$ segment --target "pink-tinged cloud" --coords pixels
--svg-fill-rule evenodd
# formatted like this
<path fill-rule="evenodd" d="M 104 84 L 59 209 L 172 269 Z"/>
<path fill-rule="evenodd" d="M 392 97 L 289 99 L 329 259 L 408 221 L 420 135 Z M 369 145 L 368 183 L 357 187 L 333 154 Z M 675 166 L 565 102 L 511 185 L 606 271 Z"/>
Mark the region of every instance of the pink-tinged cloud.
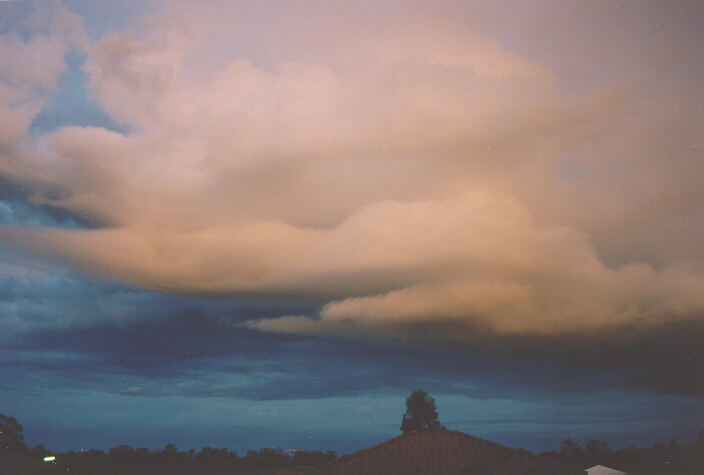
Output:
<path fill-rule="evenodd" d="M 380 333 L 391 335 L 405 324 L 452 322 L 457 331 L 442 338 L 471 338 L 474 329 L 496 333 L 554 333 L 632 325 L 649 325 L 704 316 L 704 251 L 700 245 L 704 221 L 701 148 L 697 141 L 704 121 L 696 108 L 668 92 L 652 96 L 673 77 L 659 73 L 657 61 L 636 56 L 624 71 L 643 75 L 640 82 L 604 68 L 601 80 L 570 88 L 570 73 L 502 45 L 500 38 L 451 16 L 396 15 L 382 7 L 372 29 L 354 28 L 362 13 L 338 16 L 317 11 L 309 24 L 282 25 L 240 51 L 237 27 L 244 21 L 234 5 L 208 4 L 186 10 L 175 4 L 87 47 L 86 71 L 93 96 L 111 116 L 131 131 L 125 135 L 98 128 L 67 127 L 37 137 L 22 154 L 0 157 L 0 173 L 62 191 L 59 196 L 37 193 L 34 199 L 100 220 L 106 227 L 88 230 L 1 228 L 2 239 L 95 276 L 147 288 L 189 293 L 311 297 L 328 301 L 319 314 L 253 322 L 252 326 L 279 331 Z M 56 53 L 30 43 L 10 43 L 6 54 L 19 55 L 22 47 L 48 57 Z M 680 86 L 695 100 L 703 98 L 697 81 L 687 77 Z M 265 31 L 286 13 L 280 10 L 257 19 Z M 63 64 L 33 81 L 51 85 Z M 30 112 L 12 140 L 25 134 Z M 214 10 L 234 21 L 210 20 Z M 274 54 L 265 47 L 273 43 L 281 46 Z M 17 85 L 7 97 L 21 97 Z M 23 77 L 37 76 L 28 65 Z"/>
<path fill-rule="evenodd" d="M 10 29 L 0 35 L 0 173 L 19 179 L 33 179 L 35 174 L 33 170 L 33 157 L 25 157 L 30 153 L 26 147 L 28 128 L 35 117 L 48 102 L 56 91 L 59 76 L 66 68 L 64 57 L 72 47 L 79 49 L 85 48 L 87 44 L 83 30 L 82 19 L 59 5 L 47 4 L 41 9 L 37 9 L 15 29 Z M 6 9 L 20 8 L 24 6 L 9 4 L 2 6 Z M 22 36 L 29 35 L 28 39 Z"/>

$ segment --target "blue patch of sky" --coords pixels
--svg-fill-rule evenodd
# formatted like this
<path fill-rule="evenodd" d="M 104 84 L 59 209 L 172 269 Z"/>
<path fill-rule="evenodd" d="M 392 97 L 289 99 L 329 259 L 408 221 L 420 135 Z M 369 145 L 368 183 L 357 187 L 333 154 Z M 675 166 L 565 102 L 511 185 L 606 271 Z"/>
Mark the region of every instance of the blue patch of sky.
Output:
<path fill-rule="evenodd" d="M 16 31 L 19 25 L 23 25 L 31 14 L 34 6 L 33 6 L 32 2 L 21 2 L 14 1 L 10 2 L 0 2 L 0 34 L 5 34 Z M 25 31 L 21 31 L 24 40 L 26 38 L 28 33 Z"/>
<path fill-rule="evenodd" d="M 86 57 L 73 47 L 65 56 L 67 70 L 60 75 L 58 91 L 47 106 L 34 118 L 29 129 L 31 134 L 35 135 L 51 131 L 64 126 L 75 126 L 100 127 L 126 135 L 130 131 L 125 125 L 119 124 L 108 115 L 90 95 L 87 86 L 88 78 L 86 73 L 81 69 Z"/>

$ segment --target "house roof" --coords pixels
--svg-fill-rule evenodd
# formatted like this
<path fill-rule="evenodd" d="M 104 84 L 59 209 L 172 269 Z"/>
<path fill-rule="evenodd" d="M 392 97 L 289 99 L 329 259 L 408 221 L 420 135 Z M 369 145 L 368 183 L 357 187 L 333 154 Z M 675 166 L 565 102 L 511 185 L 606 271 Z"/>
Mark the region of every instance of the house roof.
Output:
<path fill-rule="evenodd" d="M 510 475 L 532 473 L 568 473 L 561 468 L 553 466 L 526 451 L 514 449 L 457 431 L 446 431 L 434 432 L 411 432 L 343 457 L 337 460 L 304 472 L 311 475 L 352 474 L 368 475 L 381 474 L 391 475 L 412 474 L 435 475 L 473 473 Z"/>

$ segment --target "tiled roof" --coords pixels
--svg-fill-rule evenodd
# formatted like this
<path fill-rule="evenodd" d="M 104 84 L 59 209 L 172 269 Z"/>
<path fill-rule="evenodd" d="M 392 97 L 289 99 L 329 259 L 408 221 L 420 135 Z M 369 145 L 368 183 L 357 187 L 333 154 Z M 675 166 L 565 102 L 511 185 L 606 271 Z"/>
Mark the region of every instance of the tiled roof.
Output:
<path fill-rule="evenodd" d="M 335 474 L 358 475 L 374 475 L 378 474 L 393 475 L 432 475 L 461 474 L 520 475 L 536 473 L 565 473 L 559 468 L 550 466 L 531 453 L 507 447 L 457 431 L 445 431 L 434 432 L 412 432 L 402 435 L 305 472 L 311 475 L 330 475 Z"/>

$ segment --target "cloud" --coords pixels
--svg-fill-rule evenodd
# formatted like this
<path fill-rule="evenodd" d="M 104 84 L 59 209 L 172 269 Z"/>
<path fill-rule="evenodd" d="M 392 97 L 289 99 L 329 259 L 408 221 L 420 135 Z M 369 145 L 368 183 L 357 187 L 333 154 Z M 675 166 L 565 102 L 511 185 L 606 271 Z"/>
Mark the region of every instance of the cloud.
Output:
<path fill-rule="evenodd" d="M 35 150 L 29 146 L 28 130 L 32 121 L 57 90 L 59 77 L 65 70 L 64 56 L 73 48 L 80 50 L 87 46 L 83 31 L 82 19 L 58 4 L 43 4 L 41 9 L 36 4 L 29 8 L 8 1 L 0 9 L 13 23 L 0 22 L 0 176 L 3 186 L 8 179 L 33 188 L 35 193 L 44 194 L 51 185 L 36 179 L 37 175 L 32 169 Z"/>
<path fill-rule="evenodd" d="M 477 353 L 444 349 L 415 348 L 387 343 L 283 335 L 246 329 L 233 324 L 234 315 L 223 318 L 227 311 L 221 307 L 214 316 L 197 309 L 162 301 L 150 303 L 147 299 L 142 307 L 171 306 L 170 315 L 126 321 L 106 320 L 89 327 L 59 326 L 35 328 L 4 346 L 2 372 L 18 371 L 27 376 L 13 378 L 17 382 L 33 377 L 52 380 L 56 386 L 87 387 L 120 394 L 162 396 L 175 394 L 193 397 L 223 397 L 234 396 L 263 400 L 309 397 L 316 398 L 375 392 L 404 391 L 409 388 L 431 386 L 435 392 L 471 394 L 475 397 L 502 397 L 506 392 L 546 390 L 560 394 L 574 394 L 596 389 L 590 379 L 599 379 L 598 388 L 622 388 L 624 377 L 642 374 L 634 371 L 584 370 L 578 375 L 568 366 L 557 362 L 525 361 L 520 364 L 510 356 L 493 356 Z"/>
<path fill-rule="evenodd" d="M 41 330 L 68 328 L 84 328 L 104 322 L 116 323 L 134 319 L 158 318 L 168 306 L 167 302 L 160 301 L 159 297 L 151 295 L 145 292 L 117 285 L 103 285 L 93 283 L 61 273 L 43 266 L 25 262 L 13 262 L 8 259 L 0 269 L 3 275 L 0 281 L 0 327 L 2 334 L 0 341 L 4 345 L 10 344 L 17 339 L 21 340 L 26 333 Z M 135 310 L 143 307 L 143 311 Z"/>
<path fill-rule="evenodd" d="M 104 225 L 93 229 L 31 229 L 5 225 L 0 230 L 3 241 L 89 274 L 145 288 L 180 293 L 309 298 L 328 302 L 318 314 L 254 321 L 253 327 L 282 331 L 406 337 L 405 328 L 435 328 L 434 335 L 441 340 L 474 341 L 478 335 L 548 335 L 639 326 L 656 327 L 673 319 L 698 320 L 704 309 L 704 258 L 700 243 L 704 212 L 701 186 L 701 150 L 695 142 L 702 117 L 668 93 L 651 96 L 673 80 L 640 56 L 635 57 L 640 84 L 603 68 L 603 79 L 573 90 L 564 83 L 570 74 L 504 45 L 499 37 L 439 13 L 425 21 L 423 15 L 395 15 L 382 9 L 374 28 L 354 28 L 364 12 L 350 12 L 349 23 L 322 10 L 312 17 L 317 29 L 296 22 L 248 43 L 229 23 L 210 19 L 215 4 L 185 11 L 175 4 L 86 46 L 85 70 L 93 97 L 129 134 L 92 127 L 66 127 L 34 137 L 21 153 L 0 157 L 0 173 L 28 184 L 32 203 L 53 206 Z M 52 56 L 46 43 L 13 39 L 6 54 L 16 56 L 35 48 L 39 57 Z M 62 66 L 58 63 L 45 75 L 28 68 L 17 70 L 40 87 L 50 88 Z M 276 26 L 280 12 L 256 17 L 263 31 Z M 681 87 L 698 97 L 697 81 L 686 79 Z M 20 82 L 13 79 L 10 97 L 23 97 Z M 22 138 L 35 107 L 13 136 Z M 282 46 L 274 53 L 263 52 L 274 43 Z"/>

